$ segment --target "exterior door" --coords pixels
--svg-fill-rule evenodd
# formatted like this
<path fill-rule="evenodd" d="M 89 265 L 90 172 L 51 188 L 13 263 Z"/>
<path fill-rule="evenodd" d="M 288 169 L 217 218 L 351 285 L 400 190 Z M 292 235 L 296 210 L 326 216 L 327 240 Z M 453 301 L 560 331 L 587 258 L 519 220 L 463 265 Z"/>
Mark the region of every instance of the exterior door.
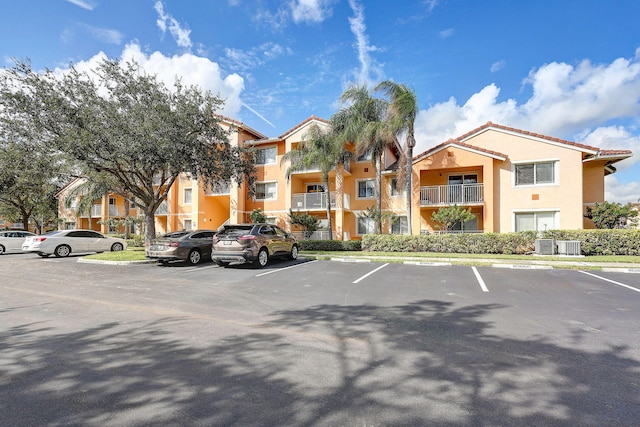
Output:
<path fill-rule="evenodd" d="M 476 186 L 473 185 L 478 183 L 477 174 L 461 174 L 457 175 L 449 175 L 448 178 L 449 192 L 448 197 L 449 195 L 448 204 L 460 204 L 474 202 L 479 202 L 476 192 Z"/>

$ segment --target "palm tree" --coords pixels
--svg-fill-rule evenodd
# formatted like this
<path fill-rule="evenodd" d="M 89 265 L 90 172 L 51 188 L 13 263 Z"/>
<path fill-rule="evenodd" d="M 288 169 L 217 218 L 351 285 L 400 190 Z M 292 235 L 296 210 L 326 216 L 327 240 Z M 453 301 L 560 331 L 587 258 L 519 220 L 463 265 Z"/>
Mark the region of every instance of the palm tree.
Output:
<path fill-rule="evenodd" d="M 376 231 L 379 235 L 382 231 L 382 223 L 381 219 L 382 207 L 381 181 L 382 177 L 382 159 L 387 145 L 395 141 L 395 135 L 385 123 L 384 119 L 388 108 L 388 103 L 383 99 L 373 97 L 365 85 L 356 84 L 346 89 L 339 100 L 343 103 L 349 104 L 331 117 L 332 127 L 338 132 L 342 143 L 353 142 L 359 155 L 370 151 L 373 160 L 373 166 L 376 173 L 375 189 L 377 200 Z"/>
<path fill-rule="evenodd" d="M 390 132 L 395 135 L 403 135 L 405 139 L 404 150 L 404 155 L 401 162 L 399 178 L 401 182 L 404 181 L 406 192 L 406 203 L 408 228 L 409 234 L 412 234 L 412 166 L 413 150 L 416 144 L 414 132 L 414 125 L 418 110 L 417 99 L 414 91 L 406 85 L 400 84 L 388 80 L 380 83 L 376 86 L 375 90 L 383 93 L 389 100 L 387 115 L 385 120 Z"/>
<path fill-rule="evenodd" d="M 316 124 L 312 124 L 300 143 L 297 148 L 285 153 L 281 161 L 281 165 L 290 160 L 290 165 L 285 173 L 288 180 L 294 172 L 312 168 L 316 168 L 320 170 L 327 202 L 327 216 L 329 224 L 329 240 L 333 239 L 332 231 L 331 208 L 331 204 L 329 186 L 329 173 L 339 165 L 343 165 L 351 159 L 352 154 L 344 148 L 344 144 L 338 139 L 332 129 L 323 129 Z"/>

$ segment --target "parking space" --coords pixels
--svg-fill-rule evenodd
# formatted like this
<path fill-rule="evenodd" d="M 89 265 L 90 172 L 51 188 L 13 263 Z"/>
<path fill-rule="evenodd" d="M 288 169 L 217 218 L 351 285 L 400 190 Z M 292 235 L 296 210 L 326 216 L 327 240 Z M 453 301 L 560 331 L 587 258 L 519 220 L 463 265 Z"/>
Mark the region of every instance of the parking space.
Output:
<path fill-rule="evenodd" d="M 83 264 L 76 258 L 44 259 L 28 254 L 0 257 L 0 365 L 2 369 L 0 400 L 12 410 L 7 425 L 72 424 L 76 421 L 112 419 L 111 425 L 154 424 L 157 405 L 163 406 L 165 420 L 176 421 L 173 415 L 223 413 L 243 424 L 311 425 L 329 412 L 342 421 L 358 419 L 364 424 L 474 425 L 480 423 L 503 425 L 633 425 L 640 417 L 640 291 L 640 275 L 570 270 L 523 270 L 485 267 L 408 265 L 393 263 L 355 263 L 305 260 L 274 262 L 259 270 L 245 265 L 222 268 L 208 262 L 194 267 L 184 266 Z M 34 414 L 30 407 L 57 408 Z"/>

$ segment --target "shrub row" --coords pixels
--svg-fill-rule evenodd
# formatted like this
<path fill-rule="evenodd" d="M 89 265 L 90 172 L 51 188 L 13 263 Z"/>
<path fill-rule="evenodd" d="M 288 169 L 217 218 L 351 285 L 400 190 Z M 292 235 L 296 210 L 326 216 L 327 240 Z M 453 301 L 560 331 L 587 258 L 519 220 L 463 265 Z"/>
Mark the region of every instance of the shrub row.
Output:
<path fill-rule="evenodd" d="M 361 251 L 361 242 L 355 240 L 349 241 L 327 240 L 299 240 L 299 249 L 302 251 Z"/>
<path fill-rule="evenodd" d="M 534 252 L 536 238 L 552 238 L 556 240 L 567 240 L 580 241 L 582 253 L 586 255 L 640 255 L 640 230 L 550 230 L 537 237 L 535 232 L 502 233 L 464 234 L 434 234 L 415 236 L 391 235 L 364 235 L 362 242 L 362 250 L 367 251 L 402 252 L 426 252 L 496 254 L 525 254 Z"/>

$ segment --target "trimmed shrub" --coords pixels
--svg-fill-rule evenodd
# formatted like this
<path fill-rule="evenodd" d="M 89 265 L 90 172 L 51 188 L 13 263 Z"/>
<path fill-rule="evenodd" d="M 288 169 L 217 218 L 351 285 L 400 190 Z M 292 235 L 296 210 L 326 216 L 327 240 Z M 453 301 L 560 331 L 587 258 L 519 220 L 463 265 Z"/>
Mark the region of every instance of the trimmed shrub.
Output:
<path fill-rule="evenodd" d="M 357 240 L 348 241 L 330 240 L 302 240 L 298 242 L 299 244 L 299 249 L 302 251 L 361 251 L 361 242 Z"/>

